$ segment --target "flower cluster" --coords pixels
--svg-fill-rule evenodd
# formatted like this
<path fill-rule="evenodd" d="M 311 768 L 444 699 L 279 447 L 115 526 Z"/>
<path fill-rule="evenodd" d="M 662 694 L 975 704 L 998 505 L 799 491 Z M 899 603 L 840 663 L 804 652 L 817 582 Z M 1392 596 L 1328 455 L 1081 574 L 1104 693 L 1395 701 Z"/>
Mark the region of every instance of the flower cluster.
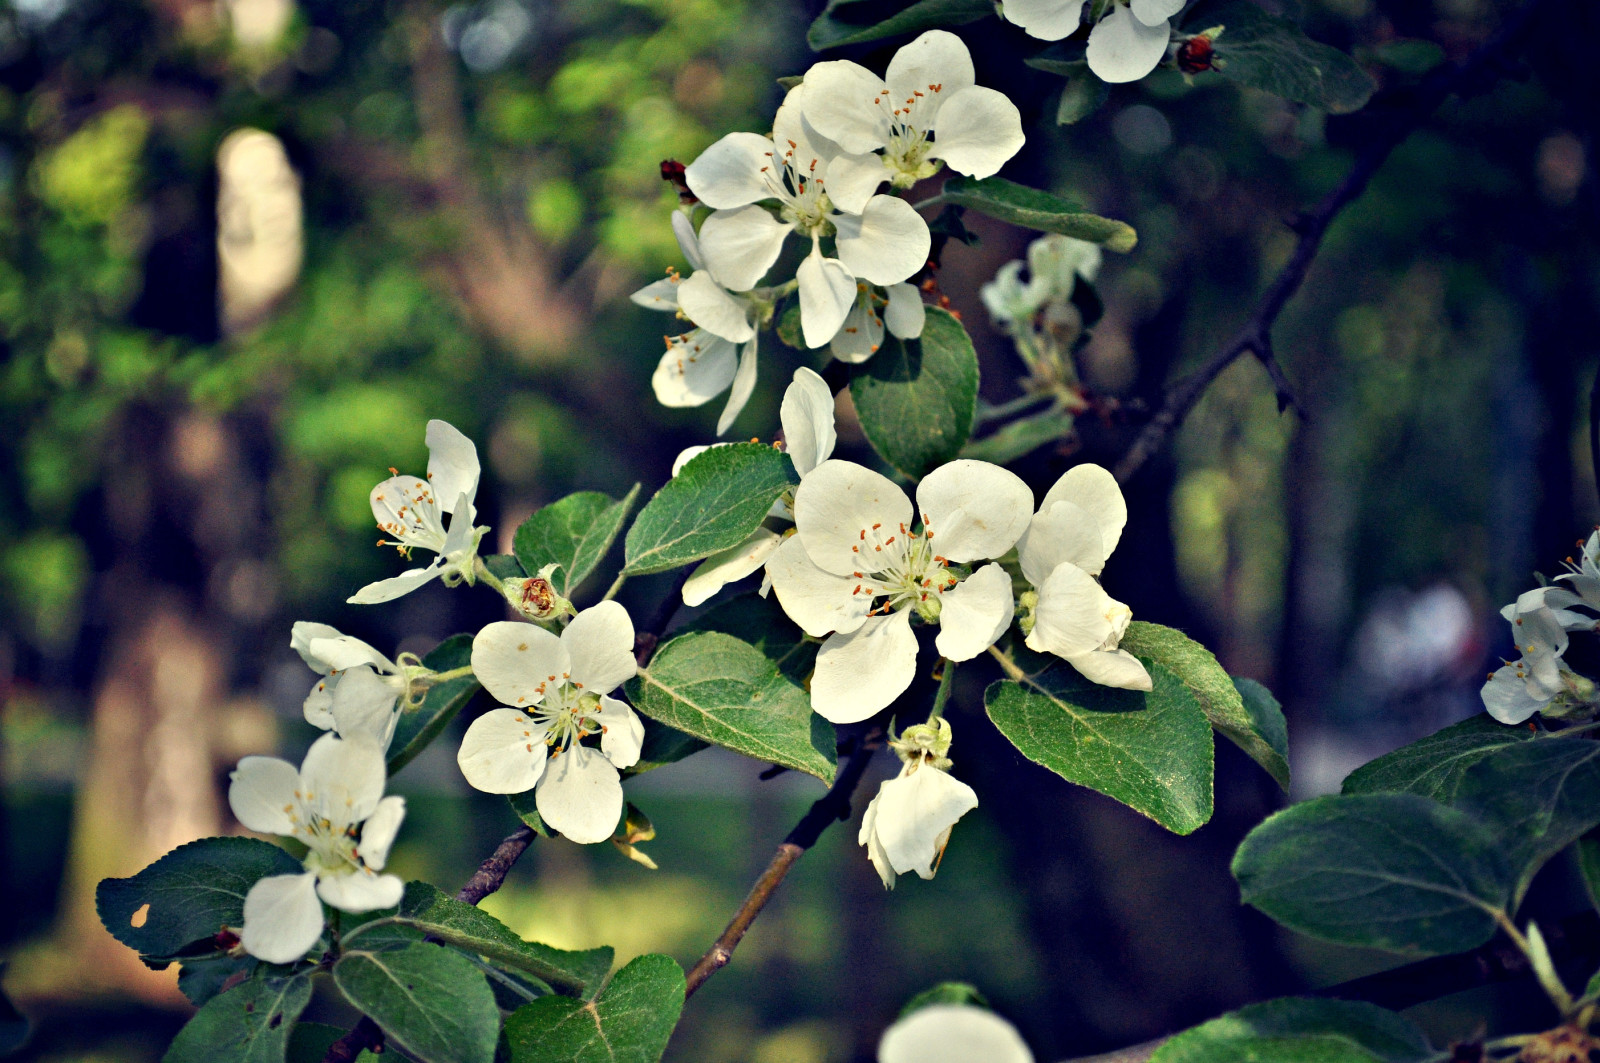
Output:
<path fill-rule="evenodd" d="M 1072 356 L 1085 332 L 1085 317 L 1074 298 L 1081 282 L 1092 282 L 1100 269 L 1101 249 L 1097 244 L 1057 234 L 1049 234 L 1030 243 L 1026 260 L 1007 261 L 979 292 L 993 322 L 1012 339 L 1030 374 L 1022 385 L 1030 391 L 1055 391 L 1067 400 L 1066 389 L 1078 382 Z"/>
<path fill-rule="evenodd" d="M 1005 0 L 1001 17 L 1023 28 L 1028 35 L 1045 40 L 1060 40 L 1075 32 L 1087 18 L 1095 21 L 1088 38 L 1086 59 L 1090 70 L 1103 81 L 1114 83 L 1137 81 L 1151 72 L 1166 55 L 1171 35 L 1169 19 L 1182 9 L 1186 0 Z"/>
<path fill-rule="evenodd" d="M 1585 718 L 1600 710 L 1600 690 L 1595 681 L 1572 670 L 1562 658 L 1569 646 L 1569 633 L 1596 631 L 1600 609 L 1600 529 L 1583 544 L 1580 561 L 1567 560 L 1568 571 L 1557 578 L 1558 583 L 1528 590 L 1500 613 L 1510 623 L 1519 657 L 1491 673 L 1481 692 L 1485 707 L 1494 718 L 1505 724 L 1520 724 L 1538 712 L 1549 718 Z"/>

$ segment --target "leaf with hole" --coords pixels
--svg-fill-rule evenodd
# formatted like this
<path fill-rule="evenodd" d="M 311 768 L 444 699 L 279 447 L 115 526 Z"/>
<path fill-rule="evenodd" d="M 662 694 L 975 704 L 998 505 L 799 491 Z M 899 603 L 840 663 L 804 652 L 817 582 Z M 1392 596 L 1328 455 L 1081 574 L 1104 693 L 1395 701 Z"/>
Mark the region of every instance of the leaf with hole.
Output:
<path fill-rule="evenodd" d="M 850 392 L 862 429 L 875 450 L 894 468 L 912 480 L 957 457 L 970 436 L 976 409 L 980 373 L 975 350 L 961 323 L 946 310 L 929 308 L 920 339 L 905 341 L 887 335 L 881 349 L 868 361 L 850 367 Z"/>
<path fill-rule="evenodd" d="M 677 963 L 663 955 L 643 955 L 623 967 L 592 1002 L 552 996 L 533 1001 L 514 1012 L 506 1021 L 505 1036 L 511 1063 L 654 1063 L 661 1058 L 683 1007 L 686 979 Z"/>
<path fill-rule="evenodd" d="M 634 575 L 663 571 L 693 562 L 743 542 L 761 523 L 774 501 L 800 481 L 788 456 L 772 447 L 752 442 L 710 447 L 693 458 L 647 502 L 626 535 L 626 573 Z"/>
<path fill-rule="evenodd" d="M 514 551 L 523 568 L 531 577 L 548 564 L 555 563 L 561 566 L 551 575 L 551 584 L 559 595 L 570 598 L 605 558 L 631 510 L 640 488 L 637 483 L 620 502 L 598 492 L 583 492 L 567 496 L 534 512 L 515 532 Z"/>

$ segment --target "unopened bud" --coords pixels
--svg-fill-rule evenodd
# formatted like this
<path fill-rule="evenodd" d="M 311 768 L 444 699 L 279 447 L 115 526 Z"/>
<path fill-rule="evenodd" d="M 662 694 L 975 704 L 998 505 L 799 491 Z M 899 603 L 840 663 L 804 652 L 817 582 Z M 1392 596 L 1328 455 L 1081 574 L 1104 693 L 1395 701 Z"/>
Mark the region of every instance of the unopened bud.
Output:
<path fill-rule="evenodd" d="M 1215 57 L 1214 42 L 1223 32 L 1223 26 L 1216 26 L 1185 40 L 1178 46 L 1174 58 L 1179 70 L 1185 74 L 1192 75 L 1218 68 L 1223 64 Z"/>
<path fill-rule="evenodd" d="M 562 616 L 577 614 L 571 602 L 556 591 L 549 577 L 559 565 L 553 563 L 545 566 L 536 576 L 521 578 L 515 577 L 504 580 L 502 591 L 506 599 L 516 611 L 526 618 L 539 621 L 556 619 Z"/>
<path fill-rule="evenodd" d="M 651 858 L 635 847 L 639 843 L 653 840 L 656 836 L 656 832 L 651 821 L 645 813 L 630 802 L 626 806 L 624 821 L 612 839 L 613 844 L 627 857 L 651 870 L 658 870 L 657 865 Z"/>

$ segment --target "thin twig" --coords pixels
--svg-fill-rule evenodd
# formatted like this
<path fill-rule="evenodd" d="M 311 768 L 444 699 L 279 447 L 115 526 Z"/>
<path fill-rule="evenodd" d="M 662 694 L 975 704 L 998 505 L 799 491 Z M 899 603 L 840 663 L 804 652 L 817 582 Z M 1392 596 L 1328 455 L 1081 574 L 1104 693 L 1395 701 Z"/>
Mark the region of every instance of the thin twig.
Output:
<path fill-rule="evenodd" d="M 522 826 L 502 841 L 491 856 L 485 860 L 456 895 L 456 900 L 475 905 L 499 889 L 513 866 L 534 839 L 535 833 L 530 827 Z"/>
<path fill-rule="evenodd" d="M 1161 408 L 1134 441 L 1114 471 L 1117 481 L 1125 483 L 1166 443 L 1168 437 L 1189 414 L 1207 388 L 1229 365 L 1248 352 L 1261 361 L 1273 382 L 1281 409 L 1298 405 L 1273 351 L 1270 332 L 1285 306 L 1302 284 L 1332 223 L 1348 204 L 1359 198 L 1388 156 L 1450 96 L 1484 89 L 1509 50 L 1519 43 L 1536 12 L 1551 0 L 1532 0 L 1506 19 L 1493 36 L 1460 63 L 1442 65 L 1413 89 L 1391 91 L 1368 108 L 1371 137 L 1340 184 L 1292 225 L 1299 238 L 1293 253 L 1261 298 L 1243 327 L 1200 370 L 1170 386 Z"/>

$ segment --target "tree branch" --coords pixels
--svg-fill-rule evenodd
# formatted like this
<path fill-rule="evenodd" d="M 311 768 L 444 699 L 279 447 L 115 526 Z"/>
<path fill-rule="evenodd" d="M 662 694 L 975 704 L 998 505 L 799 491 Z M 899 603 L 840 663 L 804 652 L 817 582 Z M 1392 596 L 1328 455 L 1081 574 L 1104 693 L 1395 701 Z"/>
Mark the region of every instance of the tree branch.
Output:
<path fill-rule="evenodd" d="M 1271 331 L 1283 309 L 1302 284 L 1331 224 L 1350 203 L 1359 198 L 1387 157 L 1449 97 L 1483 90 L 1499 73 L 1507 54 L 1522 41 L 1535 13 L 1551 0 L 1531 0 L 1507 18 L 1490 38 L 1462 62 L 1441 66 L 1414 88 L 1390 90 L 1368 107 L 1370 138 L 1341 183 L 1291 225 L 1299 238 L 1293 253 L 1235 336 L 1195 373 L 1171 385 L 1160 410 L 1142 430 L 1114 470 L 1117 481 L 1126 483 L 1166 442 L 1214 380 L 1237 359 L 1248 352 L 1262 362 L 1277 391 L 1280 410 L 1297 404 L 1272 350 Z"/>

